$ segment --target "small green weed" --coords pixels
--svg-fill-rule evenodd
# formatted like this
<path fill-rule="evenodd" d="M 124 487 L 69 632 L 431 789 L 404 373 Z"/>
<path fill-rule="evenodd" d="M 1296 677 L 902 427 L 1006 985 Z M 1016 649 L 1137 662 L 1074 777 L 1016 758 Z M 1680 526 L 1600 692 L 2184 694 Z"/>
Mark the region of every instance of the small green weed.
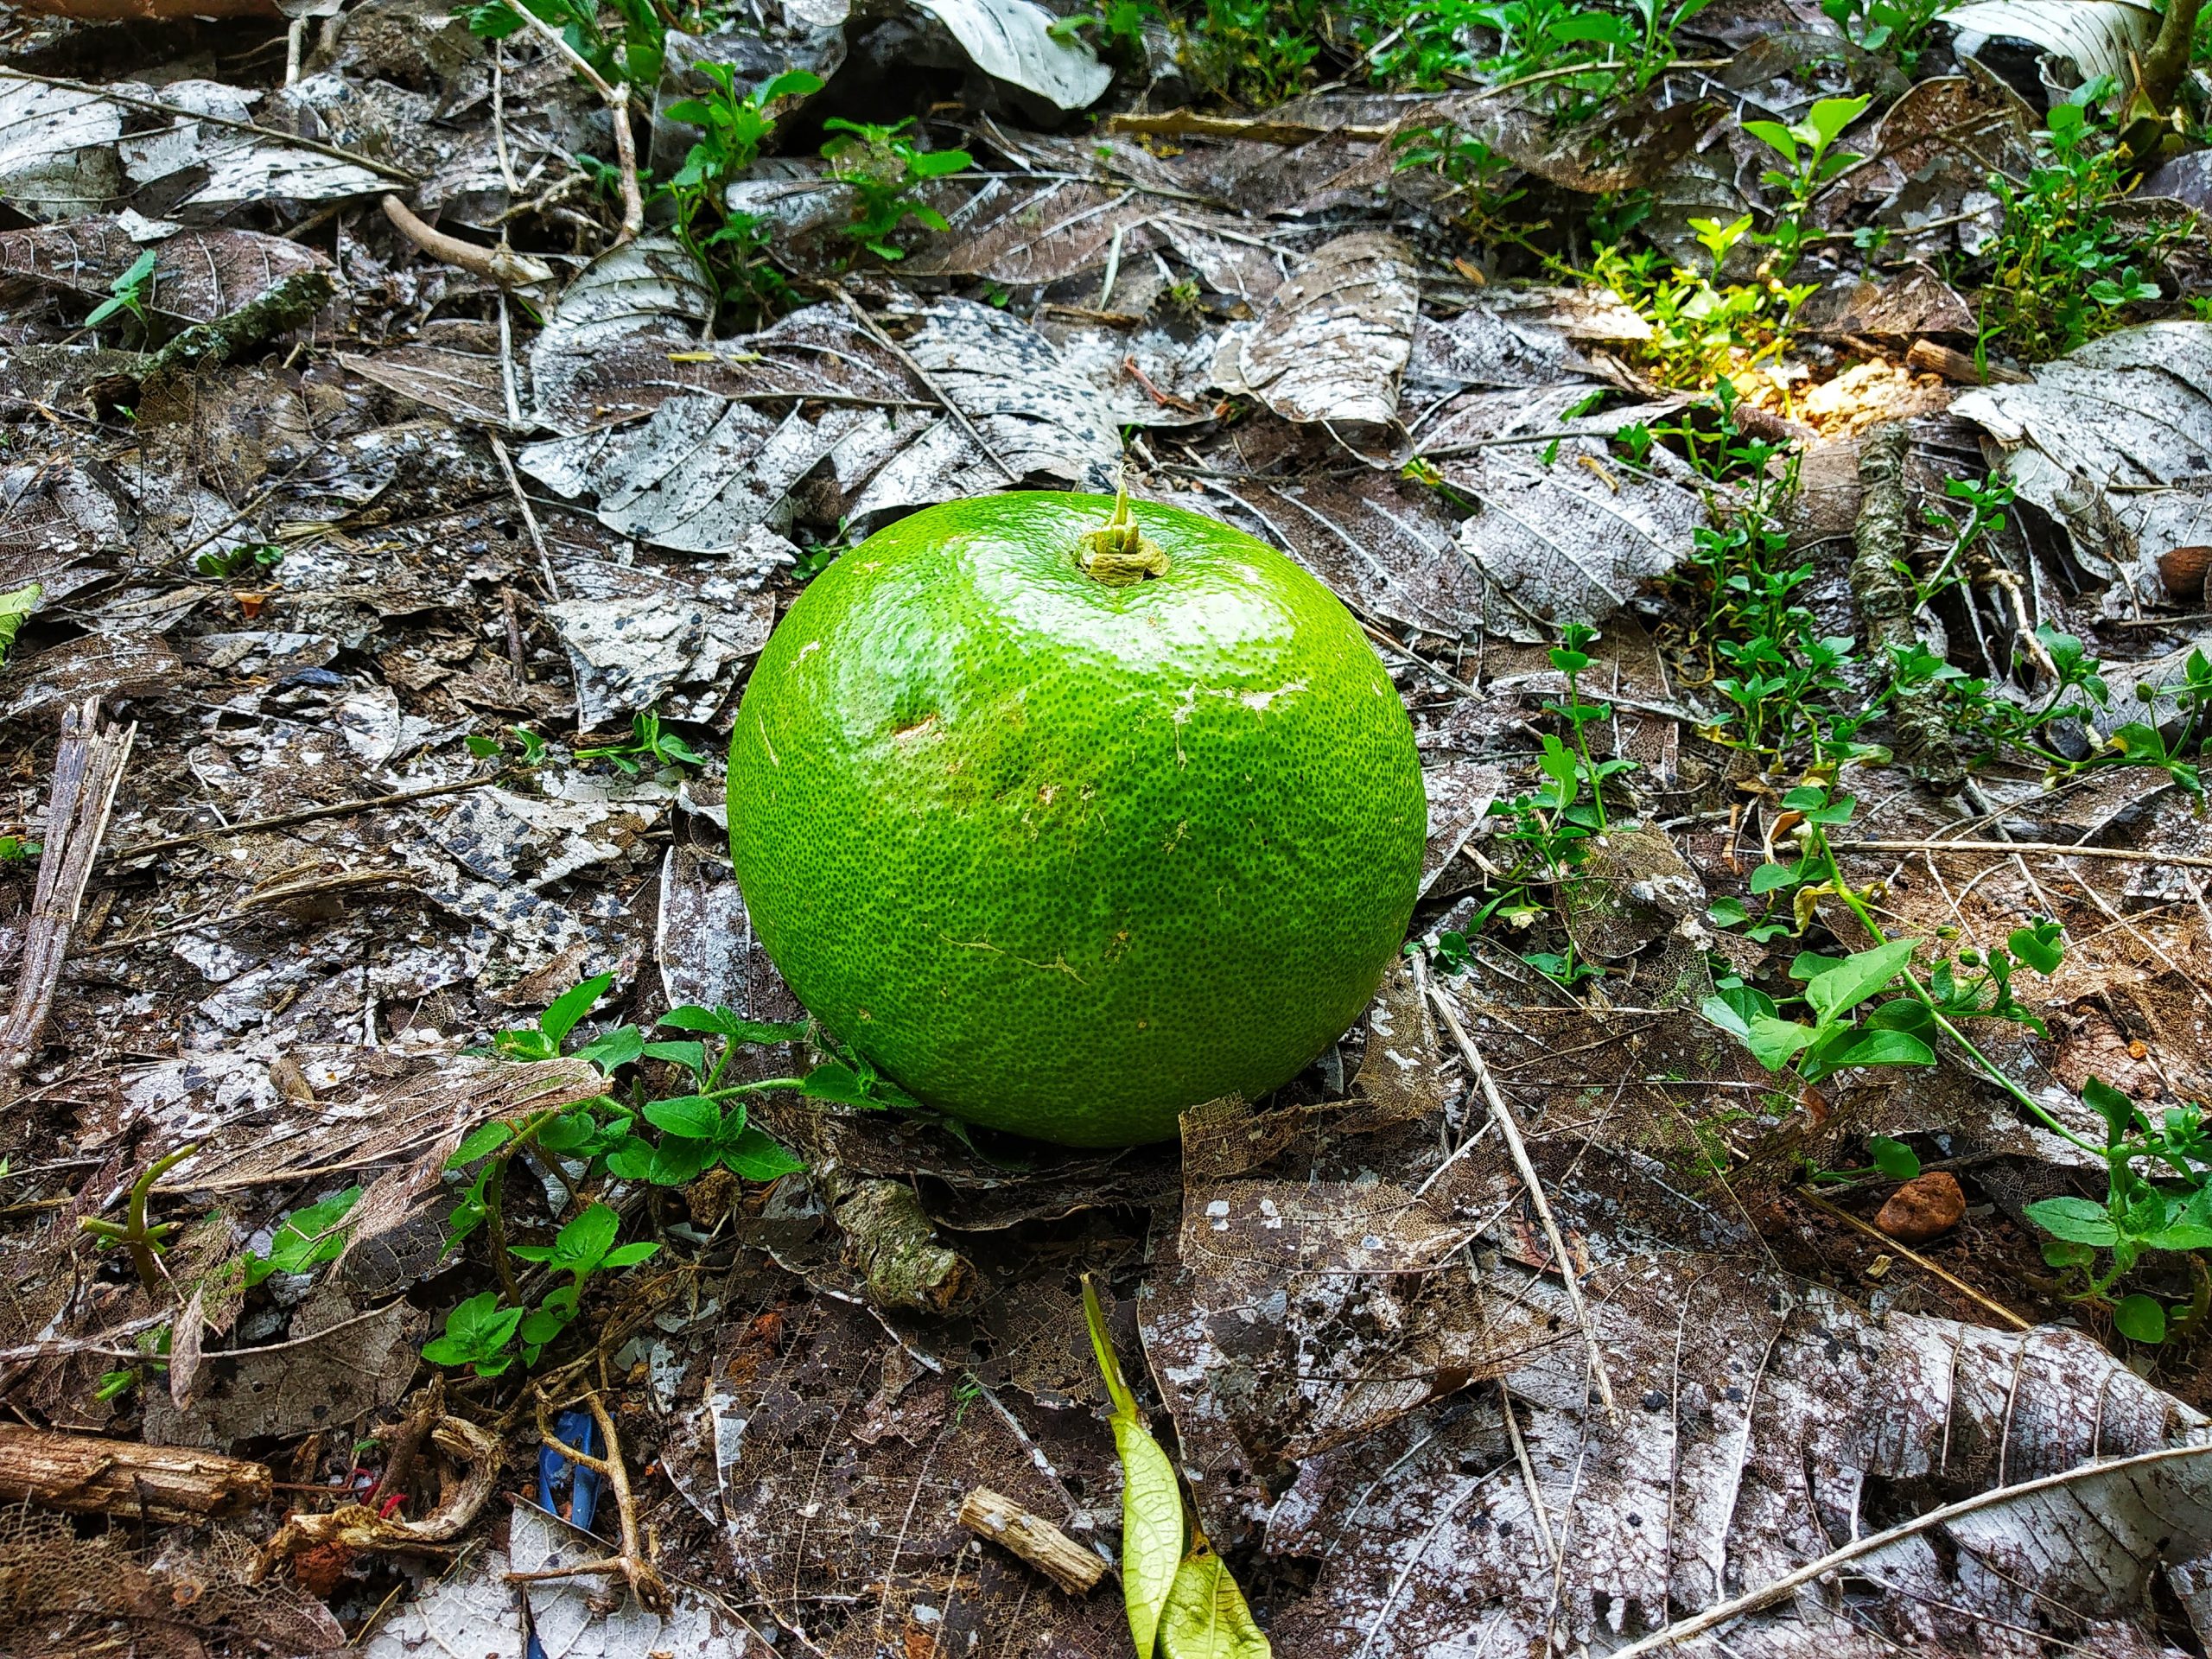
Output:
<path fill-rule="evenodd" d="M 903 134 L 912 119 L 887 127 L 831 118 L 823 127 L 841 135 L 825 143 L 821 152 L 830 163 L 832 177 L 854 190 L 856 200 L 852 218 L 842 232 L 881 258 L 895 262 L 905 253 L 888 240 L 910 218 L 932 231 L 950 228 L 945 218 L 917 194 L 922 184 L 971 168 L 974 158 L 963 149 L 925 151 Z"/>
<path fill-rule="evenodd" d="M 696 67 L 712 85 L 707 96 L 671 103 L 665 114 L 702 130 L 680 168 L 659 188 L 674 207 L 676 236 L 707 270 L 723 303 L 735 308 L 741 325 L 754 327 L 789 298 L 788 284 L 765 257 L 768 238 L 768 222 L 759 215 L 728 209 L 727 190 L 751 169 L 776 126 L 778 105 L 822 90 L 821 78 L 804 71 L 786 71 L 743 95 L 735 92 L 734 67 L 704 61 Z"/>
<path fill-rule="evenodd" d="M 1889 1137 L 1875 1135 L 1866 1137 L 1867 1154 L 1871 1161 L 1868 1166 L 1849 1169 L 1813 1168 L 1808 1176 L 1813 1184 L 1845 1183 L 1876 1178 L 1898 1181 L 1912 1180 L 1923 1172 L 1919 1156 L 1907 1145 Z"/>
<path fill-rule="evenodd" d="M 262 543 L 205 550 L 194 556 L 194 569 L 200 575 L 222 580 L 233 580 L 242 577 L 255 577 L 276 569 L 284 558 L 283 550 L 272 544 Z"/>
<path fill-rule="evenodd" d="M 1870 97 L 1823 99 L 1814 103 L 1802 121 L 1786 124 L 1770 120 L 1744 121 L 1742 130 L 1777 151 L 1785 165 L 1764 172 L 1762 181 L 1784 194 L 1786 200 L 1771 229 L 1756 239 L 1774 250 L 1764 275 L 1777 280 L 1786 280 L 1811 238 L 1805 219 L 1813 199 L 1826 183 L 1859 156 L 1834 148 L 1836 139 L 1868 106 Z"/>
<path fill-rule="evenodd" d="M 146 307 L 153 296 L 157 263 L 157 252 L 150 248 L 141 254 L 128 269 L 115 278 L 109 286 L 109 296 L 86 316 L 85 327 L 95 327 L 120 313 L 127 312 L 143 325 L 148 321 Z"/>
<path fill-rule="evenodd" d="M 510 726 L 505 735 L 475 733 L 467 734 L 462 741 L 470 755 L 480 760 L 500 760 L 505 764 L 520 770 L 533 770 L 543 764 L 550 747 L 546 740 L 525 727 Z"/>
<path fill-rule="evenodd" d="M 1930 28 L 1944 7 L 1944 0 L 1821 0 L 1821 10 L 1842 30 L 1847 39 L 1866 51 L 1891 57 L 1907 77 L 1914 75 Z"/>
<path fill-rule="evenodd" d="M 9 652 L 23 622 L 36 607 L 43 594 L 43 584 L 34 582 L 22 588 L 0 594 L 0 664 L 4 664 Z"/>
<path fill-rule="evenodd" d="M 139 1174 L 128 1192 L 125 1221 L 118 1224 L 90 1216 L 79 1218 L 79 1229 L 94 1238 L 98 1249 L 120 1248 L 129 1255 L 142 1287 L 150 1293 L 161 1293 L 166 1278 L 158 1262 L 178 1224 L 148 1222 L 148 1209 L 151 1190 L 162 1175 L 196 1151 L 196 1145 L 187 1145 L 152 1162 Z"/>
<path fill-rule="evenodd" d="M 2062 1270 L 2076 1300 L 2104 1303 L 2115 1283 L 2152 1252 L 2191 1252 L 2212 1247 L 2212 1138 L 2208 1136 L 2200 1108 L 2191 1105 L 2166 1109 L 2155 1125 L 2131 1099 L 2100 1078 L 2086 1082 L 2082 1097 L 2104 1121 L 2107 1192 L 2104 1203 L 2069 1196 L 2044 1199 L 2024 1206 L 2027 1217 L 2050 1236 L 2042 1249 L 2046 1262 Z M 2111 1303 L 2113 1322 L 2122 1334 L 2146 1344 L 2164 1342 L 2172 1326 L 2168 1306 L 2152 1295 L 2133 1292 Z M 2171 1308 L 2192 1326 L 2203 1319 L 2203 1307 L 2183 1305 Z M 2202 1300 L 2205 1277 L 2201 1262 L 2194 1264 Z"/>
<path fill-rule="evenodd" d="M 165 1324 L 137 1333 L 133 1342 L 137 1357 L 101 1375 L 97 1382 L 93 1396 L 101 1402 L 115 1402 L 145 1384 L 158 1375 L 167 1375 L 173 1334 L 170 1325 Z"/>
<path fill-rule="evenodd" d="M 2046 160 L 2033 168 L 2023 185 L 1993 174 L 1989 184 L 2004 206 L 2004 220 L 1993 256 L 1993 271 L 1982 291 L 1978 354 L 1994 346 L 2031 362 L 2056 358 L 2123 324 L 2129 306 L 2158 300 L 2161 291 L 2151 274 L 2181 232 L 2164 226 L 2141 238 L 2118 225 L 2107 208 L 2120 193 L 2121 157 L 2110 146 L 2101 147 L 2080 105 L 2063 102 L 2049 111 Z"/>
<path fill-rule="evenodd" d="M 594 1273 L 629 1268 L 652 1258 L 660 1249 L 658 1241 L 642 1241 L 617 1246 L 620 1219 L 612 1207 L 595 1201 L 561 1229 L 553 1243 L 546 1246 L 509 1245 L 509 1253 L 517 1259 L 547 1267 L 552 1273 L 567 1274 L 569 1281 L 550 1291 L 518 1325 L 524 1364 L 534 1364 L 542 1351 L 565 1331 L 578 1312 L 582 1290 Z"/>
<path fill-rule="evenodd" d="M 362 1188 L 355 1186 L 286 1216 L 274 1231 L 269 1255 L 263 1257 L 249 1250 L 245 1253 L 245 1284 L 249 1287 L 258 1285 L 273 1273 L 302 1274 L 337 1257 L 346 1243 L 343 1224 L 361 1197 Z"/>
<path fill-rule="evenodd" d="M 0 867 L 28 864 L 40 855 L 44 849 L 41 843 L 16 835 L 0 835 Z"/>
<path fill-rule="evenodd" d="M 635 776 L 647 770 L 705 766 L 709 762 L 683 737 L 664 729 L 658 712 L 645 711 L 633 716 L 632 738 L 626 742 L 576 749 L 574 756 L 579 762 L 606 760 L 626 774 Z"/>
<path fill-rule="evenodd" d="M 602 9 L 597 0 L 514 0 L 561 35 L 569 46 L 611 84 L 625 84 L 649 93 L 661 78 L 668 21 L 652 0 L 608 0 L 617 24 L 612 31 L 602 26 Z M 464 4 L 457 11 L 472 34 L 483 40 L 508 38 L 526 26 L 509 0 L 483 0 L 483 3 Z"/>

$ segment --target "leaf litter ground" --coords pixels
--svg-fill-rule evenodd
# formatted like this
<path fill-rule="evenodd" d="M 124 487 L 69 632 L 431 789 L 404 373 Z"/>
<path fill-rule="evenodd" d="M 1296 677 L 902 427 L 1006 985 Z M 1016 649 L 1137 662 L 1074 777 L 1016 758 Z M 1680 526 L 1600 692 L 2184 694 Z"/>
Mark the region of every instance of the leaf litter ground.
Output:
<path fill-rule="evenodd" d="M 1157 29 L 1150 76 L 1109 68 L 1034 7 L 974 1 L 849 20 L 842 5 L 768 10 L 671 36 L 658 98 L 635 88 L 639 148 L 657 177 L 691 136 L 664 111 L 715 60 L 831 82 L 728 206 L 760 216 L 788 299 L 748 315 L 651 213 L 616 246 L 601 96 L 527 31 L 494 42 L 419 0 L 364 0 L 281 23 L 17 21 L 0 79 L 0 957 L 18 988 L 1 1030 L 0 1386 L 29 1437 L 100 1438 L 108 1464 L 181 1452 L 260 1496 L 177 1513 L 39 1479 L 36 1448 L 0 1444 L 4 1490 L 28 1508 L 0 1541 L 10 1651 L 73 1651 L 105 1626 L 143 1652 L 1125 1654 L 1122 1596 L 1057 1587 L 957 1519 L 984 1487 L 1115 1557 L 1123 1522 L 1108 1395 L 1085 1338 L 1084 1274 L 1205 1535 L 1280 1652 L 2201 1650 L 2212 1627 L 2202 1268 L 2185 1249 L 2150 1256 L 2122 1288 L 2176 1311 L 2160 1344 L 2112 1296 L 2071 1297 L 2030 1207 L 2102 1205 L 2094 1079 L 2156 1113 L 2202 1097 L 2212 991 L 2202 801 L 2183 753 L 2202 625 L 2212 348 L 2185 307 L 2148 305 L 2133 327 L 1962 393 L 1970 267 L 2004 228 L 1990 175 L 2025 178 L 2044 157 L 2037 111 L 1967 37 L 1921 48 L 1916 82 L 1829 14 L 1708 7 L 1662 73 L 1594 119 L 1469 87 L 1304 92 L 1256 116 L 1159 112 L 1205 99 Z M 517 1156 L 501 1207 L 508 1239 L 556 1256 L 587 1166 L 626 1237 L 660 1245 L 556 1326 L 531 1376 L 430 1365 L 422 1350 L 495 1292 L 486 1239 L 448 1249 L 459 1183 L 445 1166 L 485 1125 L 567 1109 L 608 1088 L 575 1058 L 519 1062 L 483 1052 L 594 975 L 613 977 L 581 1038 L 690 1004 L 789 1022 L 729 875 L 715 756 L 753 658 L 797 587 L 849 538 L 914 507 L 1017 483 L 1135 491 L 1211 511 L 1287 548 L 1361 619 L 1397 677 L 1419 733 L 1432 804 L 1416 946 L 1369 1016 L 1300 1080 L 1267 1103 L 1211 1103 L 1176 1147 L 1071 1154 L 763 1094 L 752 1122 L 811 1166 L 768 1184 L 721 1167 L 677 1192 L 549 1155 Z M 1853 894 L 1891 936 L 1986 952 L 2038 919 L 2061 924 L 2063 959 L 2019 985 L 2044 1023 L 1975 1036 L 1987 1064 L 1768 1071 L 1706 1010 L 1732 982 L 1781 986 L 1798 950 L 1866 946 L 1843 894 L 1760 870 L 1798 859 L 1789 792 L 1819 755 L 1748 750 L 1720 721 L 1699 532 L 1770 516 L 1810 574 L 1806 638 L 1861 634 L 1850 553 L 1877 429 L 1902 422 L 1919 577 L 1945 563 L 1946 532 L 1917 526 L 2000 463 L 2017 500 L 1909 624 L 1955 676 L 2020 708 L 2053 666 L 2042 628 L 2091 640 L 2117 708 L 2141 707 L 2133 765 L 1980 766 L 1963 785 L 1868 755 L 1812 779 L 1859 798 L 1830 836 Z M 1796 489 L 1698 465 L 1712 377 L 1663 372 L 1686 335 L 1663 277 L 1584 284 L 1481 232 L 1508 186 L 1580 225 L 1600 193 L 1637 192 L 1661 265 L 1707 267 L 1699 238 L 1774 219 L 1765 119 L 1879 94 L 1806 209 L 1820 289 L 1793 312 L 1789 351 L 1738 362 L 1738 434 L 1801 447 Z M 852 254 L 859 187 L 801 142 L 830 114 L 927 118 L 976 165 L 928 179 L 904 259 Z M 1618 762 L 1574 880 L 1513 898 L 1529 812 L 1548 834 L 1588 810 L 1572 741 Z M 79 1224 L 124 1229 L 141 1173 L 188 1146 L 147 1198 L 170 1227 L 151 1283 Z M 1930 1236 L 1885 1234 L 1899 1147 L 1964 1200 Z M 320 281 L 337 297 L 192 355 L 149 349 Z M 1403 167 L 1404 138 L 1444 124 L 1479 142 L 1494 173 Z M 2094 57 L 2023 0 L 1985 29 Z M 505 292 L 481 256 L 502 234 L 556 275 Z M 329 1249 L 282 1217 L 359 1189 Z M 421 246 L 379 208 L 390 189 L 464 246 Z M 744 1049 L 733 1077 L 769 1079 L 803 1064 L 791 1041 Z M 1571 677 L 1551 652 L 1566 626 L 1600 632 Z M 2201 200 L 2179 156 L 2140 194 Z M 1827 706 L 1878 694 L 1862 660 Z"/>

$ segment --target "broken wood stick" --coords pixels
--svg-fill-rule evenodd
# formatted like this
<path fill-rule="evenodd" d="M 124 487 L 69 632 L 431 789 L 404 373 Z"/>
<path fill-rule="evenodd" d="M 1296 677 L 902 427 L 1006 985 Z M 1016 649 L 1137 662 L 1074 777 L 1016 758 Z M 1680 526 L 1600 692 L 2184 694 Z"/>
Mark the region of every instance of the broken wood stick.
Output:
<path fill-rule="evenodd" d="M 1907 573 L 1913 534 L 1904 474 L 1910 439 L 1904 423 L 1891 421 L 1863 437 L 1858 461 L 1863 501 L 1853 532 L 1854 550 L 1848 569 L 1848 583 L 1870 647 L 1868 655 L 1882 675 L 1894 680 L 1897 671 L 1892 652 L 1908 652 L 1922 644 L 1914 615 L 1919 600 Z M 1944 791 L 1955 790 L 1966 779 L 1937 682 L 1924 681 L 1910 686 L 1898 683 L 1892 702 L 1897 759 L 1917 778 Z"/>
<path fill-rule="evenodd" d="M 96 696 L 66 709 L 44 829 L 45 845 L 20 959 L 21 964 L 12 1006 L 0 1026 L 0 1107 L 11 1101 L 21 1073 L 40 1046 L 91 872 L 112 812 L 114 798 L 136 735 L 137 727 L 99 728 L 99 700 Z"/>
<path fill-rule="evenodd" d="M 490 281 L 502 288 L 524 287 L 551 281 L 556 274 L 550 264 L 502 245 L 486 248 L 433 228 L 411 212 L 396 195 L 386 194 L 380 204 L 387 219 L 405 239 L 426 254 L 443 263 Z"/>
<path fill-rule="evenodd" d="M 1089 1594 L 1106 1571 L 1107 1562 L 1075 1542 L 1058 1526 L 1010 1498 L 980 1485 L 966 1494 L 957 1516 L 960 1524 L 1000 1545 L 1031 1566 L 1066 1592 L 1078 1596 Z"/>
<path fill-rule="evenodd" d="M 226 316 L 185 329 L 149 358 L 139 375 L 143 385 L 194 366 L 209 359 L 219 363 L 234 362 L 311 321 L 335 296 L 338 285 L 331 273 L 319 270 L 298 271 L 279 280 L 260 295 Z"/>
<path fill-rule="evenodd" d="M 48 1431 L 16 1424 L 0 1423 L 0 1500 L 46 1509 L 165 1522 L 191 1522 L 232 1512 L 266 1501 L 272 1490 L 269 1466 L 203 1451 Z"/>
<path fill-rule="evenodd" d="M 1981 365 L 1971 355 L 1925 339 L 1916 340 L 1908 349 L 1905 360 L 1908 367 L 1919 372 L 1934 373 L 1955 383 L 1969 385 L 2031 383 L 2032 375 L 1999 365 Z"/>

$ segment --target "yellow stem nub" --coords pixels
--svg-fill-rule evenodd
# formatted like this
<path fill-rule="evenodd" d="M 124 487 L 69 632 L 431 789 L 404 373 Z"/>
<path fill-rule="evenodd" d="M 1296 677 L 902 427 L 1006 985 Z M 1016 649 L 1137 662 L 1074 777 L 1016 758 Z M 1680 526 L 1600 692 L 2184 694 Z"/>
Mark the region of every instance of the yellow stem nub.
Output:
<path fill-rule="evenodd" d="M 1079 568 L 1095 580 L 1111 587 L 1132 585 L 1147 578 L 1165 575 L 1171 563 L 1164 549 L 1144 536 L 1131 515 L 1126 486 L 1118 490 L 1113 514 L 1104 527 L 1084 534 L 1079 540 L 1077 559 Z"/>

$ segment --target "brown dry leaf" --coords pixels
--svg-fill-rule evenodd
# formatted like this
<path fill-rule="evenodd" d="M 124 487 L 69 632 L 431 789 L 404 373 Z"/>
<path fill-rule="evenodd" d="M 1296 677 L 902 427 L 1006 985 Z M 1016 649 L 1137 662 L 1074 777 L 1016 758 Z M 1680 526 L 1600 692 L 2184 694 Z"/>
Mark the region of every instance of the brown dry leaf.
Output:
<path fill-rule="evenodd" d="M 1396 417 L 1400 378 L 1410 359 L 1419 302 L 1418 271 L 1407 245 L 1382 232 L 1360 232 L 1330 241 L 1301 264 L 1251 322 L 1224 333 L 1217 346 L 1213 372 L 1217 384 L 1230 392 L 1256 396 L 1284 420 L 1386 426 Z"/>
<path fill-rule="evenodd" d="M 341 1293 L 326 1287 L 302 1306 L 294 1322 L 302 1332 L 284 1343 L 244 1350 L 200 1352 L 189 1407 L 153 1395 L 144 1402 L 143 1434 L 152 1444 L 226 1448 L 249 1439 L 288 1440 L 318 1429 L 342 1429 L 395 1402 L 404 1395 L 417 1368 L 428 1318 L 402 1300 L 363 1313 Z"/>
<path fill-rule="evenodd" d="M 327 257 L 298 243 L 251 231 L 181 229 L 167 235 L 149 235 L 115 216 L 96 215 L 58 224 L 0 232 L 0 272 L 60 288 L 90 302 L 107 299 L 111 283 L 148 251 L 157 261 L 144 304 L 149 313 L 174 323 L 203 323 L 235 311 L 287 276 L 331 267 Z"/>

